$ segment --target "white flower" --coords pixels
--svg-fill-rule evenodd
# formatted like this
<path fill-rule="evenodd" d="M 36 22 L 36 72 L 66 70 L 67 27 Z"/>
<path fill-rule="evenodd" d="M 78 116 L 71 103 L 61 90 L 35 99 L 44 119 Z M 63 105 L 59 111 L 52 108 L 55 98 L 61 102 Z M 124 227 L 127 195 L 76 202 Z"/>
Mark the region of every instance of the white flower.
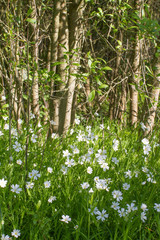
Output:
<path fill-rule="evenodd" d="M 118 150 L 119 142 L 118 140 L 114 139 L 113 142 L 113 147 L 114 151 L 117 151 Z"/>
<path fill-rule="evenodd" d="M 108 163 L 104 162 L 101 164 L 101 169 L 102 167 L 104 172 L 105 171 L 109 169 Z"/>
<path fill-rule="evenodd" d="M 142 171 L 146 173 L 150 170 L 146 167 L 142 167 Z"/>
<path fill-rule="evenodd" d="M 143 145 L 143 150 L 145 155 L 148 155 L 151 150 L 151 147 L 148 143 L 147 145 Z"/>
<path fill-rule="evenodd" d="M 122 194 L 122 192 L 118 190 L 114 190 L 112 193 L 114 199 L 115 198 L 118 202 L 121 201 L 123 199 Z"/>
<path fill-rule="evenodd" d="M 125 173 L 125 178 L 127 178 L 131 179 L 132 175 L 131 177 L 131 171 L 129 170 L 123 173 Z"/>
<path fill-rule="evenodd" d="M 135 207 L 135 203 L 131 203 L 131 205 L 127 204 L 127 212 L 130 213 L 132 211 L 134 211 L 138 209 L 139 208 Z"/>
<path fill-rule="evenodd" d="M 28 178 L 33 178 L 35 180 L 39 179 L 37 178 L 41 176 L 40 175 L 38 171 L 33 169 L 31 173 L 30 171 L 28 176 L 30 177 Z"/>
<path fill-rule="evenodd" d="M 149 144 L 149 140 L 146 138 L 145 137 L 142 141 L 142 142 L 144 145 L 148 145 Z"/>
<path fill-rule="evenodd" d="M 50 167 L 48 167 L 47 170 L 49 173 L 52 173 L 53 169 Z"/>
<path fill-rule="evenodd" d="M 90 188 L 89 193 L 93 193 L 94 192 L 92 188 Z"/>
<path fill-rule="evenodd" d="M 18 123 L 21 124 L 22 124 L 23 120 L 19 119 L 18 118 Z"/>
<path fill-rule="evenodd" d="M 10 240 L 11 238 L 7 235 L 2 234 L 1 240 Z"/>
<path fill-rule="evenodd" d="M 75 164 L 74 160 L 72 159 L 70 159 L 68 158 L 65 163 L 67 166 L 68 167 L 74 166 Z"/>
<path fill-rule="evenodd" d="M 76 231 L 78 229 L 78 225 L 75 225 L 74 228 Z"/>
<path fill-rule="evenodd" d="M 119 216 L 121 217 L 125 217 L 126 216 L 126 212 L 124 208 L 122 208 L 118 210 Z"/>
<path fill-rule="evenodd" d="M 56 200 L 56 196 L 51 196 L 48 200 L 49 203 L 51 203 Z"/>
<path fill-rule="evenodd" d="M 5 101 L 7 99 L 5 98 L 7 97 L 3 96 L 1 97 L 2 101 Z"/>
<path fill-rule="evenodd" d="M 147 128 L 142 121 L 140 124 L 143 131 L 145 131 Z"/>
<path fill-rule="evenodd" d="M 74 154 L 79 154 L 79 149 L 78 148 L 74 148 L 73 153 Z"/>
<path fill-rule="evenodd" d="M 45 181 L 44 184 L 45 188 L 49 188 L 51 185 L 50 181 Z"/>
<path fill-rule="evenodd" d="M 146 219 L 147 221 L 147 218 L 145 214 L 147 213 L 143 212 L 141 214 L 141 219 L 144 223 L 145 221 Z"/>
<path fill-rule="evenodd" d="M 100 124 L 100 129 L 103 130 L 104 129 L 104 125 L 102 124 Z"/>
<path fill-rule="evenodd" d="M 70 129 L 70 134 L 72 135 L 74 133 L 74 129 Z"/>
<path fill-rule="evenodd" d="M 4 180 L 4 178 L 2 179 L 0 179 L 0 187 L 5 188 L 7 183 L 7 180 Z"/>
<path fill-rule="evenodd" d="M 110 215 L 106 214 L 106 210 L 103 209 L 102 212 L 98 211 L 97 210 L 96 215 L 98 215 L 96 218 L 99 220 L 104 221 L 107 217 L 108 219 L 108 216 Z"/>
<path fill-rule="evenodd" d="M 80 120 L 76 118 L 75 120 L 75 124 L 79 125 L 80 124 Z"/>
<path fill-rule="evenodd" d="M 96 216 L 97 215 L 97 211 L 98 213 L 99 211 L 97 207 L 95 207 L 93 212 Z"/>
<path fill-rule="evenodd" d="M 13 146 L 14 150 L 17 152 L 23 151 L 22 150 L 21 144 L 16 141 L 15 142 Z"/>
<path fill-rule="evenodd" d="M 12 233 L 10 234 L 13 236 L 16 238 L 17 238 L 21 235 L 20 230 L 14 229 Z"/>
<path fill-rule="evenodd" d="M 70 155 L 69 151 L 67 150 L 63 150 L 63 157 L 69 157 Z"/>
<path fill-rule="evenodd" d="M 96 188 L 99 190 L 106 189 L 104 190 L 108 191 L 108 186 L 106 180 L 107 179 L 100 179 L 96 181 Z"/>
<path fill-rule="evenodd" d="M 99 181 L 99 177 L 97 175 L 95 178 L 94 176 L 94 181 L 97 182 Z"/>
<path fill-rule="evenodd" d="M 128 190 L 130 188 L 130 184 L 124 183 L 123 185 L 123 189 L 126 190 Z"/>
<path fill-rule="evenodd" d="M 19 165 L 23 164 L 22 163 L 22 161 L 20 159 L 15 162 Z"/>
<path fill-rule="evenodd" d="M 119 162 L 119 161 L 116 157 L 112 157 L 112 161 L 113 163 L 118 164 Z"/>
<path fill-rule="evenodd" d="M 68 168 L 63 165 L 61 169 L 62 172 L 65 176 L 67 173 Z"/>
<path fill-rule="evenodd" d="M 154 209 L 158 212 L 160 212 L 160 204 L 154 203 L 155 207 L 154 205 Z"/>
<path fill-rule="evenodd" d="M 91 167 L 88 167 L 87 169 L 87 173 L 90 174 L 92 174 L 93 171 Z"/>
<path fill-rule="evenodd" d="M 143 203 L 142 202 L 141 208 L 144 212 L 148 210 L 147 207 L 147 205 Z"/>
<path fill-rule="evenodd" d="M 88 182 L 84 182 L 82 185 L 81 183 L 82 189 L 86 189 L 90 186 Z"/>
<path fill-rule="evenodd" d="M 111 208 L 115 209 L 113 210 L 117 210 L 121 207 L 119 207 L 119 203 L 117 202 L 112 202 Z"/>
<path fill-rule="evenodd" d="M 88 151 L 88 152 L 90 155 L 93 154 L 93 148 L 89 148 Z"/>
<path fill-rule="evenodd" d="M 54 139 L 52 138 L 57 139 L 58 138 L 58 134 L 54 133 L 52 133 L 51 138 Z"/>
<path fill-rule="evenodd" d="M 11 130 L 11 134 L 15 137 L 19 136 L 18 135 L 17 129 L 13 128 Z"/>
<path fill-rule="evenodd" d="M 3 131 L 0 131 L 0 136 L 1 136 L 5 135 L 1 132 Z"/>
<path fill-rule="evenodd" d="M 71 219 L 68 215 L 64 216 L 66 215 L 62 215 L 62 217 L 61 221 L 66 222 L 64 223 L 68 223 L 72 220 Z"/>
<path fill-rule="evenodd" d="M 107 158 L 106 151 L 106 150 L 99 149 L 97 154 L 95 154 L 96 158 L 98 158 L 98 159 L 99 164 L 101 160 L 105 160 Z"/>
<path fill-rule="evenodd" d="M 9 130 L 9 124 L 5 124 L 4 127 L 5 130 Z"/>
<path fill-rule="evenodd" d="M 50 122 L 51 125 L 56 125 L 56 124 L 52 119 Z"/>
<path fill-rule="evenodd" d="M 35 118 L 35 115 L 30 112 L 30 117 L 31 119 Z"/>
<path fill-rule="evenodd" d="M 39 137 L 37 135 L 33 134 L 32 133 L 31 140 L 33 143 L 37 142 L 37 140 L 35 140 Z"/>
<path fill-rule="evenodd" d="M 35 184 L 31 182 L 27 182 L 26 187 L 28 189 L 32 189 L 34 185 Z"/>
<path fill-rule="evenodd" d="M 12 188 L 11 191 L 16 193 L 19 194 L 22 190 L 23 189 L 18 187 L 20 186 L 17 184 L 16 185 L 12 184 L 11 187 Z"/>

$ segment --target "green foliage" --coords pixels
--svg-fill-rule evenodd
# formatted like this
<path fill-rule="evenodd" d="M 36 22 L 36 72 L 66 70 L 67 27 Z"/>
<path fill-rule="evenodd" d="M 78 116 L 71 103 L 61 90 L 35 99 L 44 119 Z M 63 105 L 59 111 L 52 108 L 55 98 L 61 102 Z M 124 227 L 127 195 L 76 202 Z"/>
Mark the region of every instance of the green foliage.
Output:
<path fill-rule="evenodd" d="M 33 115 L 30 120 L 29 142 L 27 166 L 25 160 L 25 145 L 27 133 L 26 126 L 22 122 L 21 134 L 17 134 L 13 121 L 12 132 L 12 156 L 9 156 L 8 145 L 9 147 L 9 136 L 7 128 L 8 121 L 5 116 L 1 119 L 0 154 L 1 161 L 0 180 L 0 233 L 11 236 L 12 229 L 19 229 L 21 234 L 19 239 L 32 239 L 36 240 L 47 239 L 65 240 L 75 239 L 79 240 L 86 239 L 111 239 L 116 240 L 123 239 L 159 239 L 160 235 L 159 228 L 159 210 L 156 210 L 156 204 L 160 204 L 159 181 L 160 154 L 159 149 L 159 137 L 155 131 L 149 140 L 143 138 L 143 131 L 140 127 L 136 130 L 128 129 L 120 130 L 120 127 L 115 123 L 109 123 L 101 124 L 100 116 L 95 116 L 95 122 L 92 121 L 92 128 L 89 124 L 83 125 L 76 119 L 77 125 L 62 139 L 53 133 L 51 140 L 46 141 L 46 131 L 45 126 L 37 127 L 33 128 Z M 19 193 L 13 192 L 13 185 L 18 184 L 21 189 Z M 115 190 L 121 192 L 120 199 L 114 195 Z M 113 202 L 117 202 L 119 209 L 113 209 Z M 66 222 L 63 218 L 67 215 L 72 219 Z M 3 187 L 1 179 L 3 179 L 8 182 Z M 130 210 L 131 202 L 134 209 Z"/>

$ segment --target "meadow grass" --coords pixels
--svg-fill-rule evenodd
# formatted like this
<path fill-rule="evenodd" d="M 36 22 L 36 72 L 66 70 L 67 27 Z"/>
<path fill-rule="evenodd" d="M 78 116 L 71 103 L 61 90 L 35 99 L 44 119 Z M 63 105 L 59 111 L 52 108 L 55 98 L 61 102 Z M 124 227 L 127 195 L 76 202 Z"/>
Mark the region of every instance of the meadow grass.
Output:
<path fill-rule="evenodd" d="M 21 133 L 18 134 L 13 124 L 12 131 L 12 143 L 9 148 L 9 139 L 8 120 L 2 117 L 0 132 L 0 227 L 1 239 L 48 240 L 123 240 L 156 240 L 160 239 L 160 177 L 159 169 L 160 165 L 160 149 L 158 132 L 154 132 L 148 139 L 143 136 L 143 131 L 140 127 L 136 129 L 126 128 L 121 130 L 118 124 L 106 122 L 102 125 L 99 118 L 91 127 L 89 124 L 82 124 L 77 119 L 75 127 L 69 130 L 68 134 L 63 139 L 54 134 L 51 139 L 46 141 L 46 132 L 45 128 L 34 128 L 32 122 L 30 123 L 29 134 L 29 145 L 28 149 L 27 166 L 25 161 L 27 132 L 26 126 L 22 125 Z"/>

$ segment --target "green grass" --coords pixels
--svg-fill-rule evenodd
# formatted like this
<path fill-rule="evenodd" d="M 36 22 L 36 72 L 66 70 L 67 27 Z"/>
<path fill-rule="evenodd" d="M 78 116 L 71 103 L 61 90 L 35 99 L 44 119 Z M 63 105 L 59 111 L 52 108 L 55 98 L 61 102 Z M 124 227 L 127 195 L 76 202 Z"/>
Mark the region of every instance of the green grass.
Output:
<path fill-rule="evenodd" d="M 29 133 L 29 143 L 27 167 L 25 161 L 25 144 L 27 133 L 23 125 L 21 133 L 16 136 L 12 135 L 12 147 L 11 151 L 12 157 L 10 160 L 9 141 L 9 130 L 4 130 L 5 122 L 2 118 L 0 131 L 4 134 L 0 138 L 0 179 L 7 180 L 6 186 L 2 188 L 2 182 L 0 181 L 0 233 L 14 238 L 11 233 L 16 229 L 20 230 L 21 235 L 17 239 L 44 240 L 69 240 L 73 239 L 78 240 L 139 240 L 160 239 L 160 213 L 154 208 L 155 203 L 160 204 L 160 176 L 159 172 L 160 162 L 160 154 L 159 137 L 156 131 L 149 139 L 150 152 L 144 154 L 143 145 L 143 131 L 139 128 L 133 130 L 129 128 L 121 130 L 116 123 L 104 123 L 104 130 L 101 129 L 99 119 L 91 128 L 81 124 L 75 126 L 72 132 L 67 134 L 65 138 L 56 138 L 46 141 L 46 132 L 45 128 L 41 129 L 41 133 L 36 133 L 37 129 Z M 115 193 L 119 194 L 119 209 L 116 210 L 111 207 L 114 202 L 118 202 Z M 12 192 L 12 185 L 18 184 L 21 189 L 19 193 Z M 40 176 L 36 179 L 29 177 L 34 168 Z M 67 215 L 72 219 L 68 223 L 61 221 L 63 216 Z M 26 189 L 27 181 L 34 184 L 32 189 Z M 50 181 L 50 188 L 45 188 L 44 182 Z M 57 197 L 51 202 L 47 202 L 51 196 Z M 128 210 L 130 203 L 134 204 L 132 211 Z M 33 134 L 37 135 L 36 141 L 32 142 Z M 14 147 L 16 141 L 20 144 L 18 152 L 18 147 Z M 69 153 L 69 161 L 65 155 L 67 149 Z M 48 166 L 53 169 L 50 174 L 47 170 Z M 127 184 L 128 190 L 124 189 L 123 184 Z M 17 160 L 22 160 L 21 165 L 17 164 Z M 141 214 L 144 214 L 144 220 L 141 219 Z M 105 210 L 104 216 L 101 215 L 103 210 Z M 143 203 L 146 208 L 141 209 Z M 31 122 L 30 128 L 34 129 Z M 120 216 L 122 212 L 125 216 Z M 95 177 L 100 180 L 96 181 Z"/>

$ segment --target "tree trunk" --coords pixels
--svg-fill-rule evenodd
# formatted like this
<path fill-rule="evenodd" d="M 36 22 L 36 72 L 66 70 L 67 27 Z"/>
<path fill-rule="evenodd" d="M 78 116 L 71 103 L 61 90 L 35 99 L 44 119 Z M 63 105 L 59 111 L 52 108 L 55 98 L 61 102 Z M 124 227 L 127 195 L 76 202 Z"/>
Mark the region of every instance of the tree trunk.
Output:
<path fill-rule="evenodd" d="M 59 133 L 60 134 L 64 133 L 63 132 L 63 128 L 65 115 L 66 103 L 66 87 L 68 75 L 67 72 L 68 59 L 68 55 L 65 53 L 69 51 L 68 24 L 67 7 L 66 0 L 61 0 L 60 3 L 61 10 L 60 13 L 59 32 L 58 39 L 58 48 L 57 59 L 60 63 L 57 67 L 57 72 L 60 78 L 58 81 L 55 81 L 54 86 L 55 93 L 54 98 L 54 120 L 55 124 L 54 127 L 54 131 Z"/>
<path fill-rule="evenodd" d="M 61 2 L 58 0 L 53 0 L 54 7 L 52 24 L 51 37 L 51 59 L 50 57 L 51 68 L 50 68 L 54 75 L 56 72 L 56 65 L 53 64 L 57 62 L 58 55 L 57 57 L 58 51 L 58 42 L 60 23 L 60 18 Z M 50 95 L 49 106 L 50 120 L 53 120 L 53 118 L 55 123 L 54 127 L 51 123 L 50 128 L 50 135 L 53 131 L 53 128 L 56 133 L 58 131 L 58 127 L 59 123 L 57 112 L 58 111 L 58 107 L 55 101 L 54 100 L 54 82 L 52 77 L 50 84 Z M 55 108 L 55 112 L 54 110 Z"/>
<path fill-rule="evenodd" d="M 80 63 L 80 49 L 82 49 L 83 35 L 83 25 L 82 21 L 84 8 L 85 7 L 84 0 L 80 1 L 74 0 L 69 6 L 69 51 L 73 53 L 70 57 L 70 67 L 69 72 L 68 89 L 67 93 L 66 110 L 63 133 L 66 133 L 71 123 L 72 111 L 73 99 L 75 88 L 76 82 L 76 78 L 75 74 L 77 74 Z"/>
<path fill-rule="evenodd" d="M 38 121 L 39 119 L 39 94 L 38 77 L 38 71 L 37 73 L 38 67 L 38 49 L 39 31 L 38 21 L 37 12 L 37 1 L 35 0 L 30 0 L 31 7 L 32 9 L 31 18 L 34 19 L 35 22 L 33 24 L 32 22 L 30 23 L 32 36 L 33 45 L 32 46 L 33 66 L 33 77 L 32 88 L 33 106 L 33 112 L 37 119 Z"/>
<path fill-rule="evenodd" d="M 151 93 L 151 97 L 150 102 L 151 100 L 151 107 L 149 111 L 149 115 L 147 119 L 147 123 L 146 126 L 147 128 L 145 132 L 145 135 L 149 134 L 152 130 L 153 128 L 156 114 L 158 102 L 159 101 L 160 85 L 160 57 L 159 57 L 155 66 L 156 67 L 155 76 L 153 84 L 152 92 Z"/>
<path fill-rule="evenodd" d="M 136 30 L 135 35 L 134 51 L 133 56 L 133 73 L 131 85 L 130 92 L 130 112 L 131 124 L 135 126 L 135 127 L 137 126 L 138 116 L 138 91 L 137 89 L 139 84 L 141 72 L 140 69 L 140 52 L 141 44 L 139 39 L 138 30 Z M 142 3 L 141 0 L 135 0 L 135 11 L 136 9 L 140 18 L 141 15 L 140 10 L 141 12 L 141 7 Z"/>

